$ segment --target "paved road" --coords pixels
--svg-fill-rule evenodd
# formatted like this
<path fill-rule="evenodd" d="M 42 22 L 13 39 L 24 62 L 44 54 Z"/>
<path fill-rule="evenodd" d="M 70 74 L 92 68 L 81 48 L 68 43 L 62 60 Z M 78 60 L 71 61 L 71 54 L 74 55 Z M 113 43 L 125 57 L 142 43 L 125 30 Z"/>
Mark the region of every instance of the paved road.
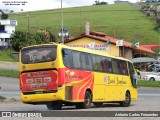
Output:
<path fill-rule="evenodd" d="M 134 101 L 132 102 L 130 107 L 119 107 L 119 104 L 105 104 L 101 107 L 100 108 L 96 108 L 92 105 L 90 109 L 82 109 L 82 111 L 124 111 L 160 111 L 160 88 L 140 88 L 138 89 L 139 95 L 139 97 L 137 101 Z M 12 78 L 4 77 L 0 77 L 0 86 L 2 87 L 0 91 L 0 95 L 6 96 L 8 100 L 9 100 L 12 98 L 16 98 L 17 100 L 18 101 L 8 101 L 0 102 L 0 111 L 49 111 L 45 105 L 34 105 L 24 104 L 20 101 L 19 94 L 19 82 L 18 78 Z M 111 118 L 107 118 L 103 117 L 101 118 L 94 117 L 90 118 L 83 118 L 89 120 L 91 119 L 94 120 L 100 119 L 103 120 L 115 120 L 119 119 L 124 120 L 128 120 L 128 118 L 117 118 L 118 117 Z M 81 111 L 77 109 L 76 110 L 74 106 L 64 106 L 62 109 L 62 111 L 66 111 L 64 110 L 71 111 Z M 54 118 L 55 119 L 71 120 L 75 119 L 77 120 L 77 119 L 81 120 L 82 118 L 69 118 L 71 117 L 66 118 L 62 118 L 58 117 L 60 118 Z M 141 118 L 141 120 L 148 119 L 146 120 L 150 120 L 151 118 Z M 131 120 L 137 120 L 136 116 L 135 118 L 129 118 Z M 157 120 L 159 120 L 159 118 L 154 117 L 152 119 Z M 49 120 L 53 119 L 53 118 L 46 118 L 44 119 Z M 14 119 L 17 120 L 17 118 L 12 118 L 12 120 Z M 36 119 L 39 120 L 39 118 Z M 8 118 L 6 119 L 8 120 Z"/>
<path fill-rule="evenodd" d="M 138 101 L 132 103 L 131 108 L 127 109 L 126 107 L 125 110 L 160 110 L 160 88 L 145 88 L 143 87 L 138 89 L 139 96 L 138 97 Z M 0 94 L 8 98 L 8 99 L 13 98 L 20 100 L 19 97 L 19 92 L 20 94 L 19 87 L 19 80 L 18 78 L 0 77 L 0 85 L 1 87 Z M 14 102 L 17 104 L 21 104 L 22 106 L 22 107 L 24 110 L 47 110 L 46 107 L 43 107 L 40 105 L 41 106 L 32 107 L 32 105 L 27 105 L 23 104 L 20 102 Z M 113 104 L 107 104 L 104 106 L 111 108 L 111 110 L 117 110 L 117 105 Z M 14 104 L 13 106 L 13 110 L 22 110 L 17 108 L 16 108 Z M 10 109 L 10 107 L 6 107 L 5 110 Z M 1 107 L 0 110 L 2 110 L 5 108 Z M 118 107 L 119 110 L 121 110 L 121 108 Z M 13 104 L 11 103 L 5 103 L 8 104 Z M 25 106 L 29 106 L 27 107 L 25 107 Z M 41 108 L 41 107 L 44 108 L 42 109 Z M 112 106 L 114 107 L 111 107 Z M 151 109 L 152 108 L 154 109 Z"/>
<path fill-rule="evenodd" d="M 19 68 L 18 62 L 4 62 L 0 61 L 0 68 L 4 69 L 13 70 L 18 70 Z"/>
<path fill-rule="evenodd" d="M 0 77 L 0 87 L 1 87 L 0 91 L 0 95 L 4 96 L 5 97 L 8 99 L 15 98 L 15 99 L 19 99 L 19 92 L 20 94 L 19 87 L 19 79 L 17 78 L 4 77 Z"/>

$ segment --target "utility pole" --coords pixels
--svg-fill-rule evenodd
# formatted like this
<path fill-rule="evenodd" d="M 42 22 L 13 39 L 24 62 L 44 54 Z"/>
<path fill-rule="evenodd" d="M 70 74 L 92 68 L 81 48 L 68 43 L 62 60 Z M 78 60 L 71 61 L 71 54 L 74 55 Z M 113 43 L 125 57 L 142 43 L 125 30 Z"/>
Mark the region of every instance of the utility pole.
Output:
<path fill-rule="evenodd" d="M 62 44 L 64 44 L 64 40 L 63 29 L 63 6 L 62 5 L 63 1 L 61 0 L 61 35 L 62 39 L 61 37 L 62 41 L 61 39 Z"/>
<path fill-rule="evenodd" d="M 27 33 L 29 33 L 29 32 L 30 24 L 29 26 L 30 23 L 29 18 L 29 14 L 27 12 L 27 15 L 28 27 Z"/>
<path fill-rule="evenodd" d="M 28 43 L 28 36 L 30 32 L 30 19 L 31 15 L 30 17 L 28 12 L 27 15 L 28 16 L 24 18 L 27 18 L 27 39 L 26 37 L 27 41 Z M 33 15 L 32 17 L 34 17 Z"/>

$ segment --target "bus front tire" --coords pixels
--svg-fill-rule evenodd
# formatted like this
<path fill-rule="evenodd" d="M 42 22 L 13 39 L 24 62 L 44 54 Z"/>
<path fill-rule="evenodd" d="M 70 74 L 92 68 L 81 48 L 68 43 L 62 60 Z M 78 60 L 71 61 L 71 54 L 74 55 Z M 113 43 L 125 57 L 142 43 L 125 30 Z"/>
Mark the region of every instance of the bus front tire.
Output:
<path fill-rule="evenodd" d="M 125 95 L 125 101 L 120 102 L 120 106 L 122 107 L 126 107 L 130 106 L 131 101 L 131 97 L 129 92 L 127 91 Z"/>
<path fill-rule="evenodd" d="M 90 92 L 88 91 L 86 91 L 85 94 L 84 98 L 84 102 L 80 103 L 78 103 L 75 105 L 77 109 L 84 109 L 89 108 L 91 103 L 92 97 Z"/>
<path fill-rule="evenodd" d="M 47 104 L 46 104 L 48 109 L 51 110 L 61 110 L 62 106 L 62 103 L 59 101 L 56 101 L 52 102 L 47 102 Z"/>

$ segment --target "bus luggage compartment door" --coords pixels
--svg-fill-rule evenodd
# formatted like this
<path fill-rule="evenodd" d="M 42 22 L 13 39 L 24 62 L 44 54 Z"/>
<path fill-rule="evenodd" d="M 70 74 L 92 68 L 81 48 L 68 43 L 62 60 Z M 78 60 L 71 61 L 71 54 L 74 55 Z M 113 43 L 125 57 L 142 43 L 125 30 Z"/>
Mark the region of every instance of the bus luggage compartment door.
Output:
<path fill-rule="evenodd" d="M 46 91 L 57 90 L 58 88 L 57 75 L 57 71 L 53 70 L 49 70 L 47 71 L 42 71 L 30 72 L 26 72 L 22 74 L 22 78 L 20 84 L 21 82 L 21 89 L 23 92 L 38 91 Z"/>

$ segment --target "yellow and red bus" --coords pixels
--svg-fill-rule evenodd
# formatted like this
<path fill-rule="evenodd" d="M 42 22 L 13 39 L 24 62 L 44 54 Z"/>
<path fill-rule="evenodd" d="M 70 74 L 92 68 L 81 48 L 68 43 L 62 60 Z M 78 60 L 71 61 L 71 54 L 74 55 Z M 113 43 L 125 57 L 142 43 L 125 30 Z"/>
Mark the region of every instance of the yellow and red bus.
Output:
<path fill-rule="evenodd" d="M 52 43 L 50 44 L 44 44 L 31 46 L 23 48 L 20 52 L 19 66 L 20 66 L 19 72 L 20 76 L 20 81 L 21 99 L 23 103 L 34 104 L 46 104 L 48 109 L 53 110 L 61 109 L 63 105 L 75 105 L 77 109 L 85 108 L 89 108 L 92 102 L 96 106 L 100 106 L 104 103 L 110 102 L 116 103 L 120 103 L 121 106 L 125 107 L 130 106 L 131 100 L 137 100 L 137 89 L 136 85 L 135 72 L 132 63 L 128 60 L 123 58 L 110 56 L 108 54 L 93 50 L 82 48 L 69 47 L 65 45 Z"/>

